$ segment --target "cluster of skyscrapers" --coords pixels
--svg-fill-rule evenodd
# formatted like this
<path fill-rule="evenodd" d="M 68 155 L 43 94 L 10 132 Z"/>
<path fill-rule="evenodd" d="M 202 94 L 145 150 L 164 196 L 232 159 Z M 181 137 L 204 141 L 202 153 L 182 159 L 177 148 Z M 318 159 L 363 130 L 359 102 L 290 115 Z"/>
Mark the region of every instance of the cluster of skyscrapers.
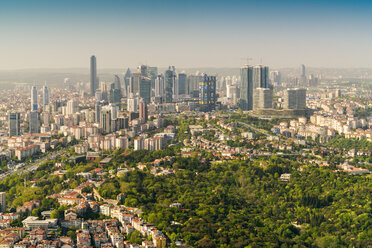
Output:
<path fill-rule="evenodd" d="M 175 66 L 170 66 L 162 73 L 158 73 L 158 68 L 145 65 L 140 65 L 134 73 L 128 68 L 122 76 L 115 75 L 112 82 L 100 82 L 97 73 L 97 59 L 94 55 L 90 59 L 90 85 L 89 94 L 95 98 L 93 116 L 89 119 L 97 123 L 102 132 L 107 134 L 127 127 L 130 120 L 137 119 L 142 123 L 146 123 L 148 119 L 149 106 L 153 111 L 166 112 L 170 109 L 174 111 L 177 105 L 177 111 L 198 110 L 205 112 L 214 111 L 219 104 L 218 99 L 218 93 L 224 94 L 225 89 L 227 98 L 233 98 L 236 106 L 243 110 L 269 109 L 273 107 L 273 87 L 269 76 L 275 76 L 280 82 L 280 73 L 276 71 L 270 73 L 267 66 L 259 65 L 253 66 L 247 65 L 240 69 L 240 77 L 227 77 L 217 81 L 217 77 L 198 73 L 193 75 L 182 72 L 177 72 Z M 25 130 L 30 133 L 40 133 L 44 126 L 40 127 L 40 115 L 44 124 L 44 117 L 50 118 L 48 114 L 40 114 L 39 107 L 45 110 L 50 110 L 50 92 L 47 86 L 42 86 L 42 103 L 38 104 L 38 90 L 36 86 L 31 86 L 31 101 L 30 111 L 25 114 L 24 118 L 28 120 Z M 281 107 L 287 109 L 306 109 L 306 90 L 295 88 L 285 90 Z M 9 136 L 21 136 L 21 113 L 12 112 L 8 114 L 9 122 Z M 54 108 L 62 108 L 62 115 L 74 116 L 79 109 L 76 99 L 72 99 Z M 302 65 L 302 76 L 306 79 L 305 68 Z M 126 116 L 117 116 L 124 111 L 126 106 Z M 65 84 L 71 84 L 69 80 L 65 80 Z M 78 121 L 74 119 L 74 123 L 78 123 Z M 56 123 L 62 125 L 64 123 Z"/>
<path fill-rule="evenodd" d="M 209 77 L 205 75 L 188 75 L 182 72 L 178 74 L 174 66 L 170 66 L 164 73 L 158 73 L 157 67 L 142 65 L 138 67 L 136 72 L 133 72 L 128 68 L 121 81 L 119 76 L 115 74 L 113 83 L 98 83 L 97 70 L 97 61 L 95 56 L 90 57 L 90 94 L 96 98 L 98 105 L 103 105 L 108 102 L 112 104 L 120 104 L 122 99 L 127 101 L 127 110 L 131 112 L 139 112 L 139 102 L 147 104 L 153 103 L 156 104 L 168 104 L 183 101 L 186 97 L 189 101 L 193 99 L 197 102 L 202 103 L 201 108 L 206 111 L 210 111 L 215 109 L 216 99 L 216 77 Z M 200 83 L 205 83 L 206 79 L 208 82 L 208 87 L 200 87 Z"/>
<path fill-rule="evenodd" d="M 39 110 L 38 97 L 38 91 L 37 86 L 31 86 L 31 101 L 30 112 L 26 113 L 26 117 L 29 121 L 29 133 L 40 133 L 40 118 L 38 108 Z M 18 112 L 10 112 L 8 116 L 9 132 L 9 136 L 17 136 L 21 135 L 21 130 L 20 126 L 21 120 L 21 114 Z M 49 104 L 50 98 L 49 88 L 43 85 L 42 90 L 42 107 L 44 111 Z"/>
<path fill-rule="evenodd" d="M 240 69 L 241 71 L 240 96 L 240 108 L 243 110 L 252 110 L 258 108 L 272 108 L 272 88 L 269 83 L 269 67 L 260 65 L 258 66 L 251 66 L 247 65 Z"/>

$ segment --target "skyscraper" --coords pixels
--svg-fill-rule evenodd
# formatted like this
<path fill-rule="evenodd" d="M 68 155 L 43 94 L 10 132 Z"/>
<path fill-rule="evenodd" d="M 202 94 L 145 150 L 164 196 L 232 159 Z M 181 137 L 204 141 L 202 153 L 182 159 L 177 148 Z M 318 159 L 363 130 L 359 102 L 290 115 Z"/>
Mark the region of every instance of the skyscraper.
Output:
<path fill-rule="evenodd" d="M 146 123 L 148 119 L 148 114 L 147 105 L 145 101 L 143 100 L 145 99 L 141 99 L 139 105 L 139 118 L 142 123 Z"/>
<path fill-rule="evenodd" d="M 258 88 L 269 88 L 269 67 L 260 65 L 252 67 L 252 66 L 247 65 L 241 69 L 241 78 L 240 101 L 240 108 L 243 110 L 252 110 L 254 104 L 255 98 L 254 100 L 255 93 L 254 95 L 254 90 Z"/>
<path fill-rule="evenodd" d="M 96 58 L 94 55 L 90 57 L 90 92 L 91 96 L 94 96 L 95 94 L 95 92 L 98 87 L 97 70 L 96 62 Z"/>
<path fill-rule="evenodd" d="M 111 89 L 110 92 L 110 102 L 113 103 L 120 103 L 121 99 L 121 92 L 120 90 L 115 88 L 116 89 Z"/>
<path fill-rule="evenodd" d="M 50 97 L 49 92 L 49 88 L 47 86 L 43 86 L 43 108 L 44 112 L 46 110 L 46 106 L 49 105 Z"/>
<path fill-rule="evenodd" d="M 20 113 L 11 112 L 10 114 L 9 112 L 9 119 L 8 117 L 9 122 L 8 127 L 9 125 L 9 136 L 20 136 Z"/>
<path fill-rule="evenodd" d="M 96 123 L 100 123 L 100 116 L 101 110 L 101 106 L 99 102 L 96 102 L 95 105 L 95 121 Z"/>
<path fill-rule="evenodd" d="M 272 108 L 273 92 L 273 90 L 269 88 L 257 88 L 255 89 L 254 90 L 254 95 L 253 97 L 254 101 L 253 105 L 253 109 Z"/>
<path fill-rule="evenodd" d="M 148 75 L 148 67 L 145 65 L 140 65 L 140 67 L 139 65 L 137 69 L 138 73 L 139 73 L 143 76 L 147 77 Z"/>
<path fill-rule="evenodd" d="M 130 112 L 138 112 L 138 98 L 133 95 L 135 94 L 131 93 L 128 98 L 127 101 L 127 110 Z"/>
<path fill-rule="evenodd" d="M 139 95 L 147 104 L 150 103 L 151 99 L 151 79 L 147 77 L 141 77 L 140 81 L 139 90 Z"/>
<path fill-rule="evenodd" d="M 128 97 L 129 95 L 129 86 L 132 75 L 132 74 L 129 68 L 128 68 L 124 76 L 124 82 L 123 91 L 123 95 L 124 97 Z"/>
<path fill-rule="evenodd" d="M 102 100 L 102 94 L 101 90 L 96 90 L 95 95 L 96 102 L 97 100 L 98 102 Z"/>
<path fill-rule="evenodd" d="M 269 88 L 269 68 L 266 66 L 259 65 L 253 67 L 253 87 L 254 89 L 259 88 Z"/>
<path fill-rule="evenodd" d="M 301 82 L 302 86 L 303 86 L 307 85 L 306 70 L 305 66 L 303 63 L 301 66 Z"/>
<path fill-rule="evenodd" d="M 169 69 L 165 71 L 165 103 L 172 103 L 173 99 L 173 88 L 175 84 L 175 71 L 174 67 L 170 66 L 169 65 Z"/>
<path fill-rule="evenodd" d="M 71 115 L 75 113 L 76 111 L 77 113 L 77 106 L 78 108 L 76 101 L 72 100 L 70 100 L 67 102 L 66 113 L 67 115 Z"/>
<path fill-rule="evenodd" d="M 306 107 L 306 89 L 301 89 L 298 88 L 294 89 L 287 89 L 284 93 L 284 106 L 282 106 L 286 109 L 305 109 Z"/>
<path fill-rule="evenodd" d="M 184 73 L 179 73 L 178 76 L 178 95 L 181 95 L 186 94 L 186 85 L 187 75 Z"/>
<path fill-rule="evenodd" d="M 161 74 L 159 74 L 156 79 L 155 82 L 155 97 L 163 97 L 164 93 L 164 76 Z"/>
<path fill-rule="evenodd" d="M 192 97 L 198 97 L 199 95 L 199 84 L 202 79 L 202 76 L 198 74 L 196 75 L 189 75 L 187 78 L 188 83 L 188 87 L 185 89 L 188 89 L 187 95 L 188 94 Z"/>
<path fill-rule="evenodd" d="M 245 67 L 241 68 L 241 75 L 240 96 L 240 108 L 243 110 L 252 110 L 253 108 L 253 67 L 251 66 L 246 65 Z"/>
<path fill-rule="evenodd" d="M 37 111 L 38 109 L 38 101 L 37 88 L 36 86 L 32 86 L 31 91 L 31 111 Z"/>
<path fill-rule="evenodd" d="M 306 77 L 306 69 L 304 64 L 302 64 L 301 67 L 301 75 L 302 77 Z"/>
<path fill-rule="evenodd" d="M 147 75 L 151 80 L 151 89 L 154 89 L 155 87 L 155 81 L 157 77 L 158 73 L 158 68 L 156 67 L 151 67 L 149 66 L 147 70 L 147 74 L 149 75 Z"/>
<path fill-rule="evenodd" d="M 35 111 L 33 111 L 29 113 L 29 132 L 32 133 L 40 133 L 40 126 L 39 117 L 39 113 Z"/>
<path fill-rule="evenodd" d="M 100 120 L 100 127 L 102 131 L 104 134 L 111 133 L 111 111 L 109 110 L 103 110 L 101 111 Z"/>
<path fill-rule="evenodd" d="M 199 102 L 200 110 L 204 112 L 208 112 L 214 110 L 215 110 L 216 98 L 216 77 L 214 76 L 208 76 L 205 74 L 202 78 L 202 79 L 199 85 Z"/>
<path fill-rule="evenodd" d="M 120 90 L 121 90 L 121 84 L 120 79 L 118 75 L 114 75 L 114 88 Z"/>
<path fill-rule="evenodd" d="M 141 73 L 137 72 L 133 73 L 132 74 L 132 75 L 130 83 L 130 91 L 128 92 L 135 94 L 133 95 L 138 95 L 139 93 L 140 82 L 142 75 L 141 77 Z"/>

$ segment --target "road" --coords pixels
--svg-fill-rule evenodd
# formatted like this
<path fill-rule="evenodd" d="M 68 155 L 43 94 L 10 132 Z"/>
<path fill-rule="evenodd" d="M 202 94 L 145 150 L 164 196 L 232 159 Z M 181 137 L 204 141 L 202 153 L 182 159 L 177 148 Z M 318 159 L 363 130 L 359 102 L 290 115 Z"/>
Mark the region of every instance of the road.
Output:
<path fill-rule="evenodd" d="M 0 175 L 0 181 L 5 179 L 7 177 L 16 174 L 21 174 L 26 173 L 37 170 L 38 167 L 43 163 L 49 160 L 52 160 L 61 155 L 65 152 L 65 149 L 61 150 L 52 152 L 47 155 L 43 157 L 38 159 L 35 161 L 31 163 L 26 164 L 25 167 L 21 168 L 20 168 L 17 170 L 12 170 Z"/>
<path fill-rule="evenodd" d="M 273 136 L 269 134 L 250 125 L 243 122 L 238 121 L 238 123 L 255 131 L 256 132 L 263 134 L 267 136 Z"/>

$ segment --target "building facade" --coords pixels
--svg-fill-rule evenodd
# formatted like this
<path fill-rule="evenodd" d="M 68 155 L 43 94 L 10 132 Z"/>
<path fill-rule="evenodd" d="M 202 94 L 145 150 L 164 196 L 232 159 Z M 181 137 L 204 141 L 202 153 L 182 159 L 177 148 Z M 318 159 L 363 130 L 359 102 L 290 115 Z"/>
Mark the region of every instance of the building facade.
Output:
<path fill-rule="evenodd" d="M 216 77 L 214 76 L 208 76 L 205 74 L 202 78 L 202 80 L 199 85 L 199 102 L 200 110 L 204 112 L 207 112 L 215 110 L 216 102 Z"/>

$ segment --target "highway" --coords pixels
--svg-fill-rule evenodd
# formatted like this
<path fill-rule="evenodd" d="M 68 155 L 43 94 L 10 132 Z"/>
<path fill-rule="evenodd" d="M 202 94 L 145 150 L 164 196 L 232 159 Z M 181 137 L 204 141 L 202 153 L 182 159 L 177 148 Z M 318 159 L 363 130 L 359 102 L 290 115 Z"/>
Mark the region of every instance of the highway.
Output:
<path fill-rule="evenodd" d="M 238 121 L 238 123 L 255 131 L 256 132 L 263 134 L 267 136 L 274 136 L 269 134 L 265 132 L 264 132 L 261 130 L 256 128 L 251 125 L 247 124 L 243 122 Z"/>
<path fill-rule="evenodd" d="M 52 152 L 45 156 L 38 159 L 31 163 L 26 163 L 25 166 L 16 170 L 9 171 L 5 173 L 0 175 L 0 181 L 5 179 L 7 177 L 16 174 L 20 174 L 36 171 L 39 166 L 43 163 L 49 160 L 52 160 L 61 155 L 64 153 L 65 153 L 65 148 L 64 150 L 56 151 Z"/>

